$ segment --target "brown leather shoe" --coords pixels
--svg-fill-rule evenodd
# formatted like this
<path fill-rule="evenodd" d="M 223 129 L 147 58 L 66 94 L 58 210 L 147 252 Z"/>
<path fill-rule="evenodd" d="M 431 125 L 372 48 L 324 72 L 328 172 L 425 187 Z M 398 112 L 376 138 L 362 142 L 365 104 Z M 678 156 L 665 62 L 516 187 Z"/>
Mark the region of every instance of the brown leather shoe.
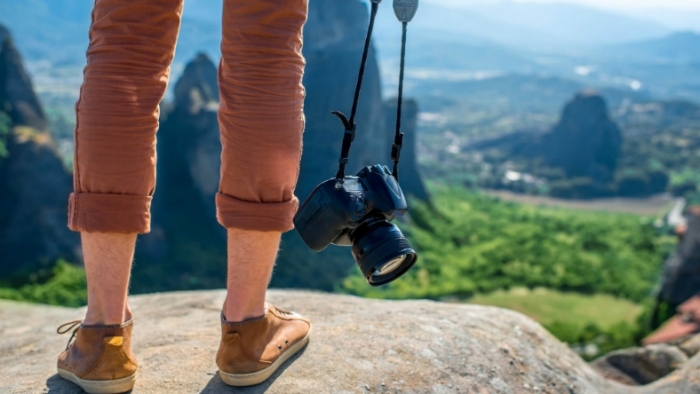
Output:
<path fill-rule="evenodd" d="M 58 373 L 61 377 L 74 383 L 90 394 L 120 393 L 132 390 L 136 378 L 137 362 L 130 348 L 133 319 L 121 325 L 105 325 L 85 326 L 79 321 L 67 323 L 58 328 L 57 333 L 63 334 L 75 327 L 66 349 L 58 358 Z"/>
<path fill-rule="evenodd" d="M 216 359 L 222 380 L 227 384 L 233 386 L 249 386 L 261 383 L 268 379 L 284 362 L 298 352 L 308 343 L 311 330 L 310 322 L 296 313 L 284 311 L 269 304 L 266 314 L 260 317 L 237 323 L 226 322 L 222 313 L 222 338 Z"/>

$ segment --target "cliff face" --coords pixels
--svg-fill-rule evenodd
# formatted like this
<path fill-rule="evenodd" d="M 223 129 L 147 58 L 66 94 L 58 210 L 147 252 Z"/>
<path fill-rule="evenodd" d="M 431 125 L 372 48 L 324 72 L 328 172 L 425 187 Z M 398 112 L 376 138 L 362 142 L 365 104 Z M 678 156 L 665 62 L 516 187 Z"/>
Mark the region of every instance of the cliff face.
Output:
<path fill-rule="evenodd" d="M 301 173 L 296 193 L 302 201 L 317 184 L 335 175 L 337 168 L 344 128 L 341 122 L 330 112 L 339 110 L 349 116 L 356 84 L 368 21 L 367 8 L 362 2 L 354 1 L 311 1 L 308 20 L 304 33 L 304 55 L 307 60 L 304 82 L 307 92 L 305 111 L 307 121 L 304 138 L 304 151 L 301 164 Z M 379 71 L 375 52 L 373 48 L 369 55 L 356 120 L 358 127 L 348 166 L 348 173 L 353 175 L 364 166 L 388 161 L 389 148 L 384 137 L 387 133 L 382 104 Z"/>
<path fill-rule="evenodd" d="M 214 199 L 218 186 L 221 147 L 216 112 L 218 105 L 217 73 L 215 65 L 204 55 L 200 55 L 187 66 L 175 89 L 175 102 L 172 108 L 164 111 L 158 136 L 158 184 L 153 203 L 152 234 L 143 237 L 137 249 L 138 259 L 148 260 L 148 264 L 136 265 L 134 272 L 134 287 L 137 291 L 161 289 L 214 287 L 223 285 L 222 264 L 225 260 L 225 231 L 216 223 Z M 305 29 L 304 54 L 307 60 L 304 82 L 307 92 L 305 107 L 306 125 L 300 177 L 296 193 L 302 201 L 317 184 L 335 175 L 344 128 L 331 111 L 339 110 L 349 115 L 368 21 L 367 7 L 358 0 L 332 2 L 315 0 L 310 2 L 309 19 Z M 395 120 L 395 103 L 382 103 L 379 70 L 373 50 L 369 58 L 357 119 L 358 129 L 347 174 L 353 174 L 366 165 L 381 163 L 389 165 Z M 320 254 L 309 251 L 295 232 L 285 234 L 273 282 L 274 286 L 332 289 L 338 279 L 345 277 L 352 264 L 349 248 L 332 247 Z M 402 184 L 405 193 L 424 199 L 428 197 L 416 168 L 415 145 L 417 105 L 409 99 L 404 112 L 405 146 L 402 157 Z M 168 274 L 176 269 L 179 275 Z"/>
<path fill-rule="evenodd" d="M 46 121 L 43 110 L 36 95 L 16 49 L 7 30 L 0 26 L 0 114 L 5 113 L 10 120 L 8 133 L 4 136 L 7 153 L 7 157 L 0 157 L 0 275 L 25 274 L 50 265 L 58 258 L 64 258 L 74 262 L 78 261 L 78 236 L 67 229 L 66 222 L 66 213 L 68 197 L 72 189 L 71 178 L 56 151 L 50 136 L 46 129 Z"/>
<path fill-rule="evenodd" d="M 305 109 L 307 121 L 304 139 L 304 153 L 302 157 L 302 169 L 297 191 L 298 196 L 303 200 L 317 184 L 335 175 L 344 129 L 340 121 L 330 113 L 338 110 L 349 116 L 351 108 L 368 22 L 368 8 L 361 2 L 353 0 L 336 2 L 310 1 L 309 17 L 304 34 L 304 52 L 307 62 L 304 84 L 307 90 Z M 353 175 L 364 166 L 380 163 L 390 165 L 390 153 L 395 128 L 396 110 L 395 100 L 388 100 L 386 105 L 382 102 L 380 77 L 376 54 L 373 47 L 369 55 L 357 115 L 357 133 L 352 149 L 347 173 Z M 402 179 L 401 185 L 405 193 L 427 200 L 428 196 L 419 178 L 415 156 L 416 123 L 418 112 L 417 104 L 411 100 L 406 100 L 403 118 L 405 145 L 402 155 L 402 173 L 407 177 Z M 382 8 L 381 12 L 391 13 L 390 8 Z"/>
<path fill-rule="evenodd" d="M 151 291 L 178 288 L 208 288 L 222 286 L 225 282 L 222 273 L 226 262 L 225 231 L 216 221 L 214 199 L 218 186 L 221 148 L 217 117 L 218 101 L 217 72 L 216 67 L 208 57 L 201 55 L 188 64 L 175 87 L 175 101 L 173 107 L 162 112 L 160 128 L 157 137 L 157 186 L 152 205 L 152 232 L 141 237 L 141 241 L 137 246 L 137 260 L 145 260 L 147 264 L 135 264 L 133 286 L 135 291 Z"/>

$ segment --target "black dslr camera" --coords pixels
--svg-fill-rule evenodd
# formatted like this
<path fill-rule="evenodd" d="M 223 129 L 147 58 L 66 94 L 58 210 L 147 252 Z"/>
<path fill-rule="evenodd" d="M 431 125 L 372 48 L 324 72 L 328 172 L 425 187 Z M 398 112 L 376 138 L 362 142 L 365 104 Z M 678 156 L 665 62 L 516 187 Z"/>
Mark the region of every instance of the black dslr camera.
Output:
<path fill-rule="evenodd" d="M 406 200 L 399 184 L 398 164 L 404 135 L 401 131 L 401 117 L 406 37 L 407 25 L 416 13 L 418 0 L 394 0 L 394 11 L 403 28 L 396 128 L 391 154 L 394 165 L 392 172 L 386 166 L 376 165 L 364 168 L 355 176 L 345 176 L 345 168 L 348 161 L 350 148 L 355 136 L 356 126 L 354 121 L 357 110 L 366 62 L 370 48 L 372 32 L 380 0 L 371 0 L 371 15 L 356 87 L 351 115 L 349 119 L 339 112 L 332 112 L 341 119 L 345 128 L 337 176 L 321 183 L 303 203 L 294 218 L 294 224 L 305 243 L 313 250 L 320 251 L 332 243 L 341 246 L 352 246 L 352 254 L 369 284 L 375 286 L 387 284 L 407 272 L 417 262 L 417 255 L 398 227 L 391 223 L 394 217 L 405 214 L 408 208 Z"/>
<path fill-rule="evenodd" d="M 402 275 L 412 267 L 417 258 L 416 253 L 398 228 L 390 222 L 397 215 L 403 215 L 407 210 L 407 202 L 399 185 L 387 167 L 377 165 L 363 168 L 356 176 L 348 176 L 342 179 L 333 178 L 321 183 L 311 194 L 301 206 L 294 219 L 294 223 L 301 237 L 310 248 L 320 252 L 332 243 L 341 246 L 352 246 L 352 254 L 370 285 L 379 286 L 388 283 Z"/>

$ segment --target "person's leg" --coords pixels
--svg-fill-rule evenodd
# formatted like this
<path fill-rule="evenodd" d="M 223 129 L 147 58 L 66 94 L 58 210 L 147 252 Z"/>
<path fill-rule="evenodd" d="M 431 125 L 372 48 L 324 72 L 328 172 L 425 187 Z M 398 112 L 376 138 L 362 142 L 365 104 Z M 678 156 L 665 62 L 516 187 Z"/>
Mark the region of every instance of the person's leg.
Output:
<path fill-rule="evenodd" d="M 266 380 L 288 359 L 308 343 L 311 326 L 307 320 L 298 315 L 265 305 L 265 295 L 283 232 L 293 228 L 292 220 L 298 205 L 294 192 L 298 174 L 304 124 L 303 111 L 304 92 L 302 81 L 305 62 L 301 53 L 302 31 L 308 8 L 307 0 L 224 0 L 222 55 L 219 74 L 221 104 L 219 112 L 223 150 L 220 188 L 216 199 L 218 220 L 228 229 L 228 291 L 222 314 L 222 338 L 216 361 L 223 381 L 232 386 L 254 385 Z"/>
<path fill-rule="evenodd" d="M 225 318 L 229 321 L 241 321 L 263 315 L 266 293 L 280 242 L 281 232 L 262 232 L 234 229 L 228 229 L 228 258 L 227 295 L 223 311 Z"/>
<path fill-rule="evenodd" d="M 278 249 L 281 233 L 293 228 L 292 219 L 298 205 L 294 192 L 298 174 L 304 124 L 303 105 L 305 94 L 302 82 L 305 61 L 301 52 L 303 26 L 306 20 L 308 5 L 306 0 L 224 0 L 222 55 L 219 71 L 219 81 L 221 102 L 219 117 L 223 150 L 220 188 L 217 197 L 217 218 L 228 230 L 229 249 L 228 294 L 224 311 L 227 321 L 237 321 L 264 314 L 264 298 Z"/>
<path fill-rule="evenodd" d="M 88 308 L 83 324 L 90 325 L 120 324 L 131 319 L 131 312 L 128 308 L 127 300 L 128 286 L 136 239 L 136 234 L 111 234 L 82 232 L 81 236 L 87 281 L 88 293 Z"/>
<path fill-rule="evenodd" d="M 127 305 L 127 293 L 136 235 L 150 230 L 150 205 L 155 186 L 155 134 L 158 126 L 159 104 L 164 95 L 179 29 L 183 0 L 95 0 L 84 79 L 76 109 L 77 122 L 75 134 L 74 189 L 69 202 L 69 228 L 81 233 L 88 287 L 88 309 L 85 320 L 78 326 L 67 349 L 59 355 L 57 368 L 60 376 L 75 383 L 88 392 L 99 393 L 125 392 L 133 387 L 138 366 L 130 347 L 132 324 L 131 314 Z M 58 329 L 62 334 L 71 328 L 70 323 L 67 329 Z"/>
<path fill-rule="evenodd" d="M 149 232 L 150 223 L 150 204 L 155 185 L 155 136 L 158 125 L 159 105 L 165 92 L 181 18 L 183 0 L 150 0 L 144 3 L 121 0 L 97 0 L 93 12 L 89 47 L 80 98 L 76 106 L 77 124 L 75 136 L 74 191 L 70 198 L 69 227 L 81 233 L 88 286 L 88 310 L 84 324 L 122 324 L 129 316 L 127 309 L 127 290 L 136 234 Z"/>

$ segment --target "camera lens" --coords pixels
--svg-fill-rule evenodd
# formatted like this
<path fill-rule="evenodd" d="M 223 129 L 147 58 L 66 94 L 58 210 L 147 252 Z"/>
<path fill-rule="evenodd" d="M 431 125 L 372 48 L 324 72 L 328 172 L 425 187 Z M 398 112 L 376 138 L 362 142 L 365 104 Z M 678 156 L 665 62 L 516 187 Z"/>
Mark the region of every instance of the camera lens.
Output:
<path fill-rule="evenodd" d="M 360 269 L 370 285 L 379 286 L 386 284 L 398 278 L 410 269 L 418 259 L 416 253 L 398 227 L 388 221 L 382 216 L 374 216 L 367 219 L 353 231 L 350 237 L 353 245 L 352 253 Z"/>

